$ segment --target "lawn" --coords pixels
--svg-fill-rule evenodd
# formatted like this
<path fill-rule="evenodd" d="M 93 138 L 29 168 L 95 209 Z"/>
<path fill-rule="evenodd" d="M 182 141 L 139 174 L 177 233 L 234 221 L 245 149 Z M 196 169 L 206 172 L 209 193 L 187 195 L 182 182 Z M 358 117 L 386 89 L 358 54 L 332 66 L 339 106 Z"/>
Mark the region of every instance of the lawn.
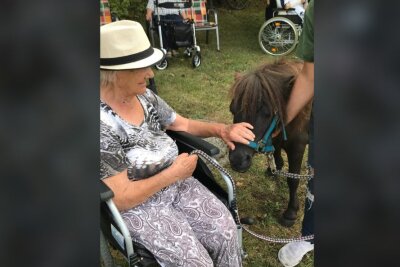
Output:
<path fill-rule="evenodd" d="M 258 43 L 258 31 L 264 20 L 264 5 L 257 6 L 253 5 L 241 11 L 235 11 L 222 8 L 218 8 L 218 16 L 220 27 L 220 38 L 221 52 L 216 51 L 216 40 L 214 32 L 210 31 L 210 43 L 205 45 L 205 32 L 197 32 L 197 39 L 201 48 L 202 62 L 200 67 L 196 69 L 191 68 L 191 60 L 182 56 L 170 60 L 168 69 L 161 71 L 155 71 L 155 78 L 159 95 L 164 99 L 179 113 L 189 118 L 230 123 L 232 119 L 229 109 L 229 89 L 233 81 L 234 72 L 243 72 L 257 66 L 263 62 L 269 62 L 275 59 L 263 53 Z M 244 174 L 237 173 L 225 166 L 236 180 L 238 190 L 237 194 L 240 216 L 254 216 L 259 223 L 251 228 L 267 236 L 286 237 L 294 237 L 299 235 L 305 194 L 305 181 L 301 181 L 299 192 L 299 198 L 302 204 L 298 221 L 292 228 L 285 228 L 279 225 L 278 219 L 287 205 L 288 191 L 285 179 L 279 178 L 266 177 L 264 173 L 265 169 L 265 156 L 257 155 L 250 170 Z M 277 254 L 282 244 L 273 244 L 255 238 L 244 232 L 243 237 L 245 249 L 249 255 L 244 262 L 244 266 L 281 266 L 277 258 Z M 298 267 L 313 266 L 313 253 L 308 253 Z M 124 266 L 122 259 L 118 264 Z"/>

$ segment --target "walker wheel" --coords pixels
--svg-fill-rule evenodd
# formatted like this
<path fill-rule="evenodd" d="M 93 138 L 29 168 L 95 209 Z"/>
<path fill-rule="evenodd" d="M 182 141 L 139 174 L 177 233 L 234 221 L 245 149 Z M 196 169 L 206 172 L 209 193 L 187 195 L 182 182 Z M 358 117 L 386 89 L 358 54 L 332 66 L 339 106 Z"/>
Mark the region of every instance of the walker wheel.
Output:
<path fill-rule="evenodd" d="M 155 65 L 156 69 L 160 70 L 164 70 L 168 67 L 168 63 L 167 59 L 164 59 L 163 61 L 158 64 Z"/>
<path fill-rule="evenodd" d="M 198 52 L 196 52 L 193 57 L 192 60 L 192 64 L 193 68 L 196 68 L 200 66 L 201 62 L 201 54 Z"/>

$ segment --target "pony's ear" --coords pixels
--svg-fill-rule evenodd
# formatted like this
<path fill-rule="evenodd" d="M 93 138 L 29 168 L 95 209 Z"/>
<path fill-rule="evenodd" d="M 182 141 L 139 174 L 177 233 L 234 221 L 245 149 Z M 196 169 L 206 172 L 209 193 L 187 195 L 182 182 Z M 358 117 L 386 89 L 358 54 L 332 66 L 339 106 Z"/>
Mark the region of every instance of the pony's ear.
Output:
<path fill-rule="evenodd" d="M 235 72 L 234 77 L 235 82 L 239 80 L 243 75 L 243 74 L 239 72 Z"/>

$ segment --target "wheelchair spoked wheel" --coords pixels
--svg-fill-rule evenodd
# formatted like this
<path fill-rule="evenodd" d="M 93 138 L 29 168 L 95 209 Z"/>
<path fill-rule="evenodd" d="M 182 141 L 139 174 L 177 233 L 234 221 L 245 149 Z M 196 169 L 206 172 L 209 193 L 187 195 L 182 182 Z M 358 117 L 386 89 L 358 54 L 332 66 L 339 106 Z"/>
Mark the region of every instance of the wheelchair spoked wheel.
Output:
<path fill-rule="evenodd" d="M 275 56 L 282 56 L 288 54 L 293 51 L 297 44 L 299 36 L 299 32 L 296 25 L 288 19 L 283 17 L 275 17 L 268 20 L 261 26 L 258 37 L 260 46 L 263 51 L 268 54 Z"/>
<path fill-rule="evenodd" d="M 168 66 L 168 61 L 169 60 L 165 59 L 164 60 L 160 62 L 161 63 L 155 65 L 156 69 L 161 70 L 165 70 Z"/>
<path fill-rule="evenodd" d="M 241 10 L 245 8 L 249 5 L 250 1 L 248 0 L 226 0 L 227 3 L 230 8 L 237 10 Z"/>
<path fill-rule="evenodd" d="M 201 62 L 201 56 L 200 52 L 195 52 L 192 59 L 192 64 L 193 68 L 196 68 L 200 66 Z"/>

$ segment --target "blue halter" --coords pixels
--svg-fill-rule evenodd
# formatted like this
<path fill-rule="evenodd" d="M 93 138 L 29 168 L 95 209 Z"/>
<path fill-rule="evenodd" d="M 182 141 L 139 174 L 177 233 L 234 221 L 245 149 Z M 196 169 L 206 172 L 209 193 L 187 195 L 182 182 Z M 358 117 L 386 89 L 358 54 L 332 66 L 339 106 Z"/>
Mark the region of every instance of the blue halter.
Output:
<path fill-rule="evenodd" d="M 251 141 L 249 142 L 248 146 L 260 153 L 265 153 L 274 152 L 275 149 L 272 143 L 272 134 L 276 127 L 279 120 L 279 115 L 275 114 L 272 121 L 264 136 L 261 140 L 257 142 Z M 282 123 L 282 128 L 283 136 L 284 140 L 288 140 L 287 139 L 285 128 L 283 124 Z"/>

